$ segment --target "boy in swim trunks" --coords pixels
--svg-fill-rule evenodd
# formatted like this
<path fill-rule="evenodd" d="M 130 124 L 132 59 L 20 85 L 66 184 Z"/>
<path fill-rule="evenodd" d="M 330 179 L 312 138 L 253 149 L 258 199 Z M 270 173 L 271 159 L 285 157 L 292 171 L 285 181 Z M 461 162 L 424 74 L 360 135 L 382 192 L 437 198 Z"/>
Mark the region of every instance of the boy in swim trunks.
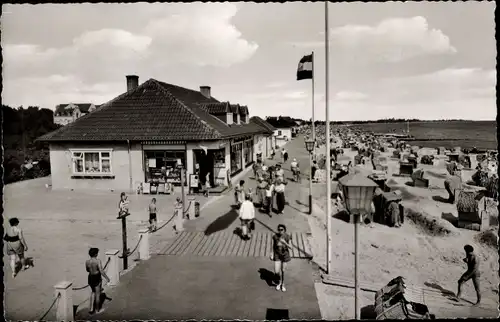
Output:
<path fill-rule="evenodd" d="M 149 219 L 150 227 L 150 231 L 154 232 L 157 228 L 157 213 L 156 202 L 156 198 L 152 198 L 152 200 L 148 208 L 149 212 Z"/>
<path fill-rule="evenodd" d="M 91 289 L 90 304 L 90 308 L 89 313 L 93 315 L 97 309 L 98 313 L 102 312 L 101 304 L 102 290 L 102 277 L 104 277 L 109 283 L 110 279 L 106 274 L 102 266 L 102 262 L 97 257 L 99 252 L 99 248 L 90 248 L 89 253 L 90 258 L 86 262 L 86 271 L 89 273 L 88 278 L 88 284 Z"/>

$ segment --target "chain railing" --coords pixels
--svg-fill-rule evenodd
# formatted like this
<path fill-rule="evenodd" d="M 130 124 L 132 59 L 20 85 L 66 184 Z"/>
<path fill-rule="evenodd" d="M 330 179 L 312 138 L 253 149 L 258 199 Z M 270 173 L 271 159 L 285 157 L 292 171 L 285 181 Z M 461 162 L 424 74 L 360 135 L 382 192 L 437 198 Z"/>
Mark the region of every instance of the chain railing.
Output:
<path fill-rule="evenodd" d="M 52 309 L 61 296 L 61 293 L 59 293 L 53 301 L 51 305 L 45 312 L 42 316 L 42 317 L 38 319 L 34 319 L 40 321 L 44 320 L 44 319 Z"/>
<path fill-rule="evenodd" d="M 149 229 L 149 232 L 154 232 L 158 231 L 163 228 L 167 225 L 177 216 L 177 212 L 173 212 L 175 213 L 163 224 L 158 228 L 154 230 L 153 231 L 150 227 Z M 188 213 L 192 203 L 194 202 L 190 201 L 188 206 L 186 210 L 184 210 L 183 215 L 187 214 Z"/>
<path fill-rule="evenodd" d="M 71 289 L 74 291 L 76 291 L 80 290 L 85 289 L 90 286 L 87 283 L 87 285 L 80 287 L 75 287 Z M 107 270 L 106 269 L 111 259 L 110 257 L 109 257 L 104 267 L 103 266 L 103 270 Z"/>

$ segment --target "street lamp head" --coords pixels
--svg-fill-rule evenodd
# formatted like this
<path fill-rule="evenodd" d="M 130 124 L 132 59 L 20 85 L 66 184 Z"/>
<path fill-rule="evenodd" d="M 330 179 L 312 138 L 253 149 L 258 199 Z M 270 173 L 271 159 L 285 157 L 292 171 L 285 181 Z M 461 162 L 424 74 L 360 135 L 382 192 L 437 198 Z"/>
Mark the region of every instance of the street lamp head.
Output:
<path fill-rule="evenodd" d="M 347 210 L 352 214 L 363 214 L 370 213 L 372 200 L 377 184 L 372 180 L 360 173 L 356 173 L 342 177 L 338 182 L 344 195 Z"/>
<path fill-rule="evenodd" d="M 315 142 L 313 140 L 309 139 L 307 140 L 305 140 L 306 151 L 307 150 L 310 154 L 314 149 L 314 144 Z"/>

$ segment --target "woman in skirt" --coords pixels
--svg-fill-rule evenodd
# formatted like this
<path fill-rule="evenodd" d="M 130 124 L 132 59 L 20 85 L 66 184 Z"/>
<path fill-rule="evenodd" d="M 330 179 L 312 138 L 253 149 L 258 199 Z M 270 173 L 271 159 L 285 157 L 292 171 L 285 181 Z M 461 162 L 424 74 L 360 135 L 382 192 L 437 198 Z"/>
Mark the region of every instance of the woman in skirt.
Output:
<path fill-rule="evenodd" d="M 274 261 L 274 269 L 277 282 L 276 290 L 284 292 L 286 291 L 284 281 L 284 272 L 286 268 L 287 263 L 291 261 L 290 250 L 290 246 L 291 236 L 286 233 L 286 225 L 280 224 L 276 233 L 273 237 L 273 253 L 270 258 Z"/>
<path fill-rule="evenodd" d="M 15 278 L 18 272 L 17 269 L 19 262 L 25 271 L 30 266 L 26 264 L 26 260 L 23 253 L 29 249 L 23 235 L 22 229 L 18 226 L 20 221 L 16 218 L 10 218 L 9 221 L 10 227 L 6 227 L 6 233 L 4 237 L 6 244 L 7 253 L 10 259 L 10 264 L 12 271 L 12 277 Z"/>

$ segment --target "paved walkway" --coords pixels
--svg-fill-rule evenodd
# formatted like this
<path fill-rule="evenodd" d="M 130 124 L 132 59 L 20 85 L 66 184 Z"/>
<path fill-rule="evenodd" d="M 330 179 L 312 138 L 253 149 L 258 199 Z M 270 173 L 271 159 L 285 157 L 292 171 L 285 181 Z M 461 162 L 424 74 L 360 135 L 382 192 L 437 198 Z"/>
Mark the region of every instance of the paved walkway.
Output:
<path fill-rule="evenodd" d="M 304 213 L 307 209 L 307 196 L 302 193 L 302 186 L 294 182 L 289 182 L 286 193 L 288 203 L 282 215 L 257 213 L 256 232 L 253 251 L 250 257 L 250 248 L 253 243 L 249 241 L 248 252 L 238 250 L 228 256 L 215 256 L 219 249 L 200 246 L 193 246 L 179 239 L 177 248 L 170 243 L 165 243 L 163 254 L 170 248 L 175 255 L 158 255 L 143 263 L 129 273 L 123 276 L 119 286 L 112 290 L 109 295 L 113 300 L 106 303 L 106 311 L 91 317 L 86 315 L 86 310 L 79 312 L 77 319 L 117 320 L 122 319 L 237 319 L 265 320 L 288 319 L 321 319 L 320 312 L 313 281 L 313 268 L 307 259 L 295 259 L 289 264 L 285 277 L 287 292 L 279 292 L 267 283 L 274 265 L 269 258 L 256 251 L 258 238 L 261 242 L 259 250 L 268 247 L 261 240 L 267 240 L 279 223 L 284 223 L 290 232 L 307 239 L 310 230 L 307 217 Z M 185 222 L 185 231 L 183 239 L 190 238 L 198 240 L 221 240 L 221 238 L 234 238 L 233 231 L 239 226 L 238 213 L 230 206 L 234 203 L 232 189 L 203 209 L 199 218 Z M 286 147 L 292 158 L 296 156 L 304 170 L 308 165 L 308 156 L 302 139 L 297 139 L 288 143 Z M 244 178 L 247 188 L 256 188 L 256 183 L 248 173 Z M 285 177 L 292 177 L 289 169 L 290 159 L 285 166 Z M 193 253 L 194 249 L 201 249 L 202 256 Z M 183 248 L 181 254 L 177 255 L 178 248 Z M 266 164 L 275 163 L 266 159 Z M 303 185 L 307 185 L 307 180 L 303 180 Z"/>

